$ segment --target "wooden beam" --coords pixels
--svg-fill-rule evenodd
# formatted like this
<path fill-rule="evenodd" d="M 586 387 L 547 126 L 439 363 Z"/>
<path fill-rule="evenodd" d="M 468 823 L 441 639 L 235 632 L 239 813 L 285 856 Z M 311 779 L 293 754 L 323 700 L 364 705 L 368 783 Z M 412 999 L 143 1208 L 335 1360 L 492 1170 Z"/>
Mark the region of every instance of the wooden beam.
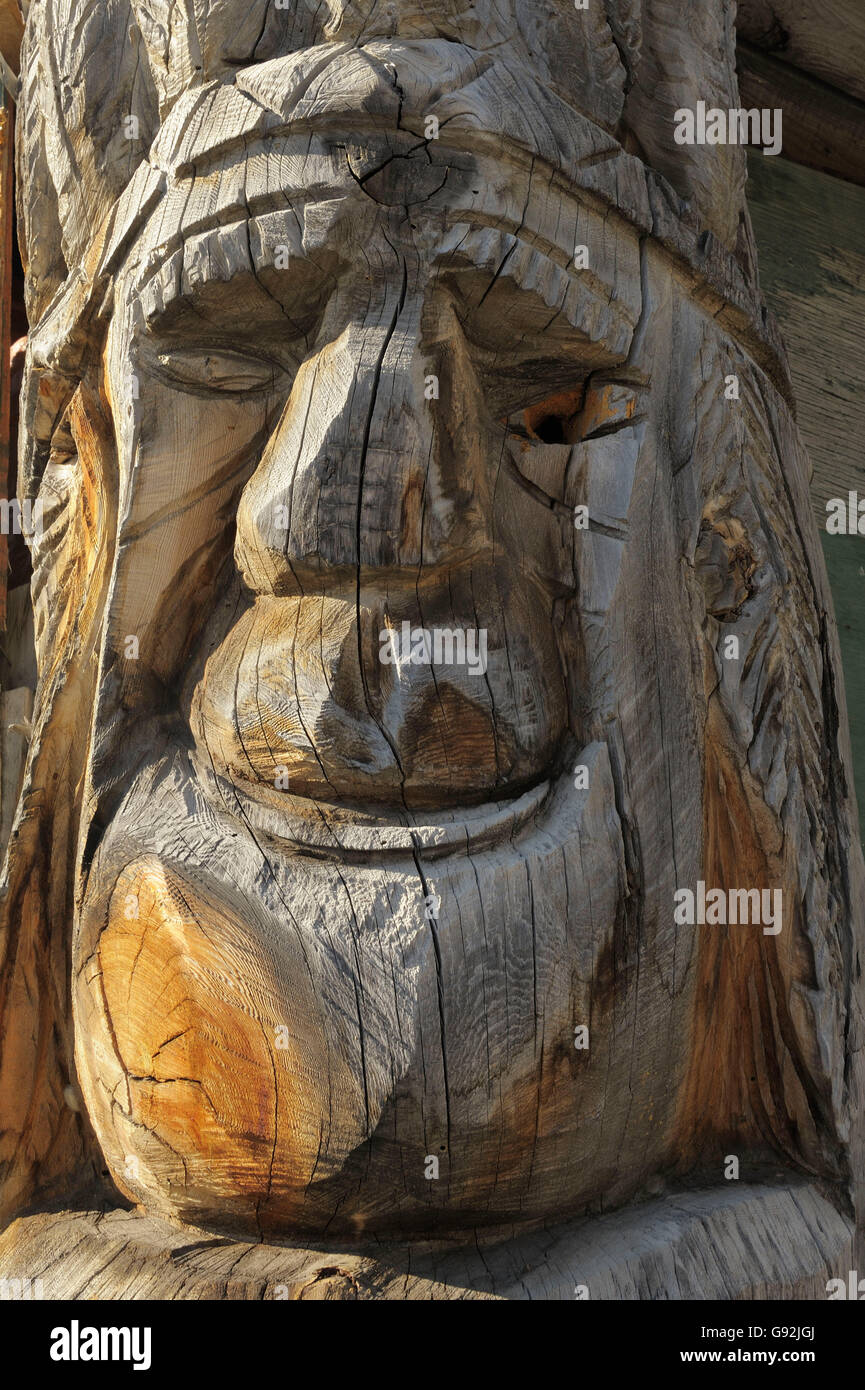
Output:
<path fill-rule="evenodd" d="M 737 47 L 740 99 L 743 107 L 780 108 L 783 112 L 783 154 L 791 161 L 865 186 L 865 104 L 776 58 L 768 56 L 748 43 L 740 42 Z"/>
<path fill-rule="evenodd" d="M 739 37 L 781 62 L 799 69 L 860 100 L 865 102 L 865 7 L 860 0 L 822 0 L 818 6 L 810 0 L 738 0 L 737 29 Z"/>

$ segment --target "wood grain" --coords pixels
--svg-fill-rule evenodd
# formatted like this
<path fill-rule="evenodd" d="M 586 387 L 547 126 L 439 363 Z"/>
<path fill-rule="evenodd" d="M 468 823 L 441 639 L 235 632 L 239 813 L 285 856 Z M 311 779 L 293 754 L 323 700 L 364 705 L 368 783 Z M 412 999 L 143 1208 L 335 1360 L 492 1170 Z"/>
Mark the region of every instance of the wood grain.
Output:
<path fill-rule="evenodd" d="M 587 1223 L 563 1223 L 557 1230 L 482 1238 L 468 1246 L 350 1248 L 344 1245 L 270 1246 L 213 1238 L 207 1231 L 191 1229 L 181 1234 L 160 1221 L 133 1213 L 88 1211 L 22 1217 L 0 1236 L 0 1260 L 9 1274 L 32 1269 L 46 1299 L 111 1300 L 401 1301 L 496 1300 L 733 1300 L 826 1299 L 828 1278 L 847 1278 L 854 1260 L 851 1227 L 813 1187 L 798 1183 L 786 1192 L 741 1186 L 692 1192 L 646 1202 L 637 1212 L 606 1215 Z"/>
<path fill-rule="evenodd" d="M 861 304 L 865 286 L 865 253 L 860 232 L 865 214 L 865 192 L 819 173 L 798 168 L 785 159 L 770 161 L 755 155 L 750 162 L 749 194 L 752 217 L 760 250 L 762 281 L 768 299 L 782 324 L 798 403 L 797 419 L 813 466 L 811 488 L 815 520 L 820 531 L 825 531 L 827 501 L 854 490 L 865 496 L 865 472 L 858 440 L 861 432 L 861 404 L 865 390 L 865 369 L 861 361 Z M 795 214 L 795 235 L 789 232 Z"/>
<path fill-rule="evenodd" d="M 745 107 L 781 111 L 783 120 L 783 154 L 788 160 L 860 185 L 865 184 L 865 159 L 862 152 L 865 129 L 865 102 L 826 85 L 800 70 L 766 55 L 752 45 L 740 43 L 737 47 L 741 104 Z"/>

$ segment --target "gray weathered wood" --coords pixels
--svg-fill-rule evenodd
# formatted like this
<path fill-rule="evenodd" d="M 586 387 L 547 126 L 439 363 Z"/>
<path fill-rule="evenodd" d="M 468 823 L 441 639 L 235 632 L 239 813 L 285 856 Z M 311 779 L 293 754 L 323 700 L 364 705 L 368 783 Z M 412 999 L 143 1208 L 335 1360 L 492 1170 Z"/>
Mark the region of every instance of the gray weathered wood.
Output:
<path fill-rule="evenodd" d="M 799 1183 L 784 1191 L 735 1185 L 648 1201 L 637 1210 L 559 1226 L 557 1230 L 483 1237 L 464 1247 L 431 1242 L 360 1249 L 337 1245 L 268 1246 L 215 1237 L 203 1229 L 178 1232 L 159 1220 L 125 1212 L 44 1214 L 21 1218 L 0 1239 L 0 1267 L 6 1280 L 21 1279 L 25 1298 L 91 1300 L 253 1300 L 257 1301 L 476 1300 L 773 1300 L 794 1297 L 825 1301 L 829 1279 L 848 1280 L 854 1258 L 851 1226 L 814 1188 Z"/>
<path fill-rule="evenodd" d="M 862 147 L 865 134 L 865 103 L 825 84 L 800 70 L 766 55 L 751 45 L 739 43 L 738 48 L 740 101 L 743 107 L 781 111 L 783 119 L 783 152 L 786 159 L 860 185 L 865 184 L 865 154 Z"/>
<path fill-rule="evenodd" d="M 750 159 L 749 201 L 760 253 L 761 276 L 767 298 L 782 323 L 797 402 L 797 420 L 813 466 L 811 490 L 817 528 L 825 530 L 827 501 L 855 490 L 865 497 L 865 466 L 861 444 L 862 403 L 865 398 L 865 364 L 862 357 L 862 306 L 865 293 L 865 247 L 862 230 L 865 220 L 865 191 L 813 171 L 798 168 L 785 159 L 769 161 L 755 155 Z"/>

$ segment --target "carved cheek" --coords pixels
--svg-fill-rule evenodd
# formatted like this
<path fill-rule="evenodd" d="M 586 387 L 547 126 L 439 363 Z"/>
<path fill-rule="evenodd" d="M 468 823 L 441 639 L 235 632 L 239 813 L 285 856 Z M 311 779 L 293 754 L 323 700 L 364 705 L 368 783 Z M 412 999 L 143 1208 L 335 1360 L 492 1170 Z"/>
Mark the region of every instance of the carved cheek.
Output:
<path fill-rule="evenodd" d="M 332 1084 L 341 1088 L 340 1136 L 349 1148 L 362 1137 L 362 1095 L 353 1107 L 351 1082 L 315 1020 L 319 1009 L 304 989 L 303 963 L 294 959 L 290 942 L 272 957 L 259 937 L 233 924 L 222 905 L 206 897 L 155 859 L 143 858 L 126 868 L 108 896 L 107 921 L 79 973 L 75 999 L 78 1067 L 89 1111 L 113 1176 L 124 1193 L 157 1208 L 204 1219 L 211 1207 L 249 1219 L 266 1199 L 288 1212 L 310 1181 L 319 1158 L 321 1116 L 330 1110 Z M 100 893 L 89 894 L 89 924 L 95 921 Z"/>
<path fill-rule="evenodd" d="M 117 428 L 121 519 L 114 585 L 109 598 L 109 625 L 117 636 L 136 635 L 139 654 L 137 661 L 122 660 L 115 666 L 129 702 L 141 702 L 150 675 L 167 684 L 181 680 L 195 634 L 210 613 L 209 595 L 232 543 L 230 522 L 242 486 L 255 465 L 273 401 L 263 396 L 193 394 L 173 387 L 139 367 L 140 400 L 135 404 L 148 423 L 134 434 L 123 412 Z"/>

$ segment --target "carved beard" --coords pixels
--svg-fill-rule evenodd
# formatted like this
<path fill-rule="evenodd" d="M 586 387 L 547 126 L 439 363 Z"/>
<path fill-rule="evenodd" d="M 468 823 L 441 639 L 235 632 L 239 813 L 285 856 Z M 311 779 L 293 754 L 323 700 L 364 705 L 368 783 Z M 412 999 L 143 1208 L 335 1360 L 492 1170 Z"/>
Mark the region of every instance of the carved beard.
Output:
<path fill-rule="evenodd" d="M 338 434 L 332 396 L 316 397 L 314 366 L 297 371 L 288 410 L 264 401 L 255 430 L 240 408 L 219 426 L 240 432 L 234 459 L 164 509 L 158 452 L 119 472 L 127 500 L 108 626 L 114 634 L 142 631 L 142 671 L 118 666 L 96 720 L 125 703 L 133 710 L 96 752 L 94 786 L 136 767 L 128 795 L 100 793 L 107 827 L 90 868 L 75 950 L 77 1063 L 89 1112 L 116 1183 L 150 1211 L 274 1236 L 285 1232 L 398 1234 L 552 1218 L 625 1199 L 679 1173 L 715 1172 L 729 1146 L 767 1174 L 781 1161 L 837 1180 L 844 1161 L 830 1082 L 841 1061 L 818 1056 L 811 998 L 830 998 L 847 904 L 833 897 L 828 859 L 847 860 L 849 826 L 830 801 L 839 767 L 816 767 L 812 756 L 838 712 L 812 675 L 834 661 L 814 600 L 822 573 L 809 530 L 801 450 L 780 399 L 732 340 L 680 291 L 662 253 L 643 247 L 640 330 L 620 368 L 641 403 L 615 419 L 617 396 L 585 366 L 558 419 L 577 443 L 545 444 L 537 412 L 490 409 L 462 372 L 465 400 L 489 433 L 504 413 L 494 487 L 471 493 L 481 569 L 496 555 L 491 591 L 512 603 L 525 680 L 552 691 L 564 673 L 566 711 L 543 708 L 547 731 L 531 745 L 517 716 L 516 777 L 481 755 L 516 684 L 491 688 L 474 725 L 461 710 L 450 746 L 446 699 L 433 743 L 406 743 L 413 699 L 423 708 L 430 687 L 411 687 L 390 724 L 383 676 L 370 699 L 377 623 L 412 612 L 402 567 L 434 589 L 455 545 L 471 576 L 471 537 L 443 531 L 419 559 L 417 526 L 382 526 L 362 495 L 347 509 L 338 485 L 334 525 L 310 517 L 314 487 L 297 446 L 287 456 L 304 489 L 280 558 L 261 496 L 281 497 L 284 431 L 298 433 L 299 402 L 321 411 L 315 458 L 336 441 L 343 484 L 351 440 Z M 674 893 L 703 879 L 715 887 L 783 887 L 788 914 L 777 942 L 746 926 L 722 935 L 674 926 Z M 188 616 L 197 580 L 220 564 L 231 502 L 240 498 L 235 554 L 247 588 L 228 577 L 206 632 Z M 388 518 L 410 490 L 421 408 L 416 393 L 407 406 L 407 444 L 373 494 Z M 274 663 L 247 681 L 258 605 L 268 637 L 287 631 L 282 704 Z M 445 449 L 428 451 L 439 507 L 466 479 Z M 742 408 L 730 413 L 716 388 L 729 369 L 740 375 Z M 178 516 L 186 527 L 185 569 L 159 574 L 160 553 L 177 553 Z M 276 787 L 275 733 L 284 734 L 290 791 Z M 162 687 L 164 715 L 135 727 L 134 714 Z M 178 652 L 189 674 L 178 706 L 169 696 Z M 547 584 L 552 640 L 530 605 Z M 202 395 L 193 431 L 206 458 L 207 402 Z M 376 442 L 375 390 L 369 388 L 365 440 Z M 739 662 L 725 666 L 721 641 L 740 637 Z M 762 520 L 768 500 L 784 531 L 769 536 Z M 375 764 L 373 725 L 394 757 Z M 561 549 L 537 546 L 539 516 Z M 243 726 L 255 679 L 263 708 Z M 430 363 L 422 351 L 408 383 L 414 391 Z M 575 533 L 573 509 L 588 506 L 590 529 Z M 659 340 L 680 345 L 672 365 L 655 351 Z M 448 625 L 465 622 L 468 609 L 453 600 Z M 312 730 L 303 717 L 314 704 L 325 713 Z M 321 319 L 317 344 L 337 341 Z M 107 360 L 126 361 L 119 335 Z M 174 614 L 188 614 L 179 642 Z"/>

